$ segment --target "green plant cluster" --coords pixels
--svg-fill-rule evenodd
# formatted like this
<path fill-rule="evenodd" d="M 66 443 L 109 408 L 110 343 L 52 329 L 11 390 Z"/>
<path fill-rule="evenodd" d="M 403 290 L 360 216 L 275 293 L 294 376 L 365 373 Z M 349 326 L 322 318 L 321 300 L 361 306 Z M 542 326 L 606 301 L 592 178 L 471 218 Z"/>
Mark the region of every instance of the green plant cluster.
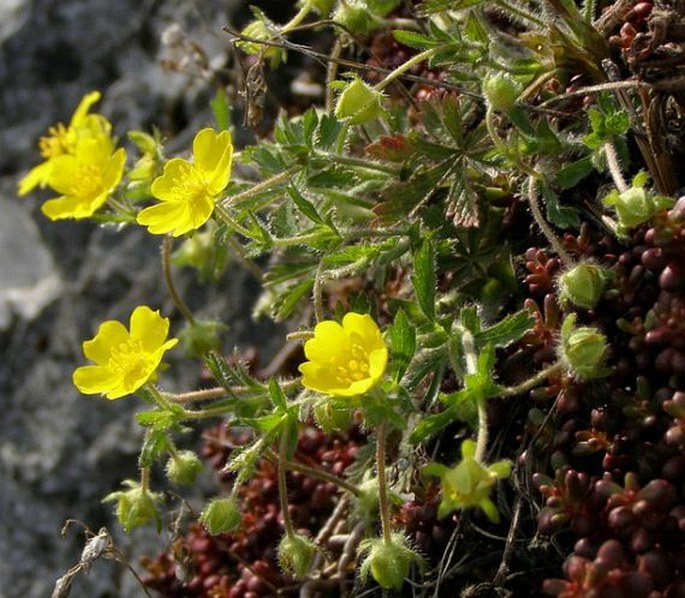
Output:
<path fill-rule="evenodd" d="M 170 323 L 148 308 L 145 323 L 131 316 L 130 332 L 118 322 L 105 322 L 83 351 L 96 365 L 81 367 L 74 383 L 87 394 L 134 392 L 151 406 L 135 417 L 146 433 L 139 460 L 141 481 L 125 480 L 126 490 L 108 495 L 125 530 L 160 519 L 165 497 L 150 489 L 149 470 L 162 462 L 172 484 L 192 484 L 203 464 L 191 450 L 177 448 L 183 429 L 209 419 L 252 432 L 251 441 L 233 452 L 224 471 L 233 473 L 231 495 L 212 498 L 199 517 L 211 535 L 240 528 L 239 491 L 266 458 L 277 463 L 283 535 L 276 552 L 283 570 L 302 582 L 329 576 L 327 547 L 296 530 L 288 514 L 288 472 L 294 471 L 299 430 L 311 422 L 331 436 L 359 425 L 370 443 L 344 478 L 306 465 L 307 475 L 334 483 L 357 506 L 349 511 L 346 533 L 364 522 L 353 556 L 362 582 L 400 590 L 408 580 L 438 579 L 396 518 L 397 504 L 435 489 L 438 518 L 485 518 L 486 526 L 512 519 L 511 496 L 525 474 L 512 474 L 522 448 L 501 443 L 506 425 L 492 419 L 492 411 L 527 412 L 532 391 L 567 384 L 598 384 L 611 373 L 613 340 L 588 317 L 616 281 L 609 269 L 569 248 L 563 233 L 573 236 L 587 222 L 613 239 L 624 239 L 671 208 L 673 188 L 649 180 L 664 180 L 629 145 L 631 133 L 644 127 L 637 97 L 626 87 L 611 87 L 605 64 L 616 56 L 591 2 L 579 9 L 571 0 L 536 2 L 463 0 L 459 1 L 301 0 L 290 22 L 280 26 L 256 8 L 253 21 L 234 36 L 235 45 L 254 70 L 276 69 L 294 53 L 314 51 L 288 40 L 294 31 L 314 37 L 334 34 L 323 100 L 294 115 L 281 112 L 270 134 L 234 153 L 230 136 L 232 107 L 222 87 L 213 101 L 214 129 L 202 129 L 195 138 L 192 159 L 167 157 L 161 134 L 129 133 L 140 158 L 115 177 L 108 125 L 81 113 L 63 133 L 59 153 L 40 182 L 71 202 L 56 218 L 91 218 L 103 226 L 148 226 L 150 234 L 163 234 L 163 275 L 186 328 L 176 333 L 189 359 L 199 360 L 213 375 L 217 387 L 175 394 L 164 391 L 164 374 L 157 373 Z M 248 267 L 263 289 L 252 314 L 288 325 L 290 342 L 305 343 L 300 372 L 285 369 L 264 380 L 227 355 L 220 336 L 228 322 L 199 321 L 173 287 L 172 266 L 194 268 L 206 285 L 218 281 L 236 262 Z M 546 320 L 526 302 L 531 289 L 523 255 L 531 244 L 557 256 L 548 288 L 559 293 L 558 317 Z M 398 66 L 356 61 L 379 34 L 391 34 L 392 49 L 406 57 Z M 59 170 L 110 182 L 64 189 Z M 78 149 L 87 143 L 104 149 L 101 161 L 86 164 Z M 520 358 L 544 343 L 549 351 L 542 359 Z M 231 171 L 231 160 L 250 169 L 244 180 Z M 247 88 L 248 110 L 261 109 Z M 626 184 L 624 170 L 635 177 Z"/>

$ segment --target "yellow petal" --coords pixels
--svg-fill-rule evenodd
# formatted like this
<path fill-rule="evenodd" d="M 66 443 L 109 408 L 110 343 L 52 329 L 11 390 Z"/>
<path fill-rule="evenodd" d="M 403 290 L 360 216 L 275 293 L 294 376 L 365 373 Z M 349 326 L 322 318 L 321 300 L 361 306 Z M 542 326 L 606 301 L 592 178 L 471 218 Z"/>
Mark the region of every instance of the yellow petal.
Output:
<path fill-rule="evenodd" d="M 156 351 L 163 344 L 167 337 L 169 329 L 169 322 L 168 318 L 163 318 L 158 311 L 154 311 L 147 306 L 138 306 L 132 313 L 130 319 L 130 334 L 132 339 L 140 340 L 144 349 L 150 352 Z"/>
<path fill-rule="evenodd" d="M 350 312 L 345 315 L 342 322 L 342 326 L 350 337 L 352 342 L 361 344 L 367 351 L 378 349 L 385 346 L 379 329 L 374 320 L 367 314 L 361 314 Z"/>
<path fill-rule="evenodd" d="M 84 96 L 73 114 L 70 124 L 71 127 L 76 127 L 80 125 L 85 118 L 91 106 L 100 100 L 101 95 L 99 91 L 93 91 Z"/>
<path fill-rule="evenodd" d="M 83 342 L 83 350 L 86 357 L 98 364 L 104 365 L 108 362 L 112 348 L 129 341 L 129 333 L 123 324 L 115 320 L 111 320 L 101 323 L 94 338 Z"/>
<path fill-rule="evenodd" d="M 76 369 L 73 374 L 72 380 L 77 389 L 84 394 L 99 394 L 109 390 L 117 381 L 118 375 L 107 367 L 99 366 L 83 366 Z"/>
<path fill-rule="evenodd" d="M 122 179 L 126 158 L 126 153 L 124 149 L 120 148 L 112 155 L 107 164 L 103 176 L 103 187 L 110 191 L 116 187 Z"/>
<path fill-rule="evenodd" d="M 38 186 L 45 186 L 49 178 L 53 163 L 52 160 L 47 160 L 31 169 L 26 176 L 19 180 L 18 191 L 19 196 L 24 196 Z"/>
<path fill-rule="evenodd" d="M 173 158 L 164 165 L 163 174 L 155 179 L 151 186 L 151 192 L 153 196 L 164 201 L 173 202 L 179 202 L 187 199 L 179 195 L 179 188 L 182 188 L 183 181 L 192 176 L 193 172 L 193 168 L 191 164 L 184 160 L 179 158 Z"/>
<path fill-rule="evenodd" d="M 349 347 L 349 340 L 342 327 L 339 323 L 331 320 L 326 320 L 317 324 L 314 330 L 314 337 L 305 343 L 304 349 L 307 359 L 328 363 L 333 358 L 339 355 Z"/>
<path fill-rule="evenodd" d="M 382 348 L 374 350 L 369 353 L 369 376 L 376 380 L 380 379 L 385 371 L 387 365 L 388 355 L 388 350 L 384 345 Z"/>
<path fill-rule="evenodd" d="M 303 375 L 302 383 L 305 388 L 325 393 L 331 388 L 334 379 L 332 373 L 329 368 L 324 367 L 314 362 L 309 361 L 299 365 L 298 369 Z"/>
<path fill-rule="evenodd" d="M 150 233 L 155 234 L 165 234 L 172 231 L 178 226 L 178 222 L 182 221 L 185 215 L 185 209 L 183 204 L 175 202 L 165 202 L 145 208 L 138 214 L 136 219 L 139 224 L 143 226 L 147 226 Z"/>
<path fill-rule="evenodd" d="M 73 218 L 79 219 L 90 216 L 93 212 L 83 215 L 88 210 L 84 211 L 81 200 L 73 197 L 61 197 L 45 201 L 40 208 L 43 214 L 53 221 L 62 219 Z"/>
<path fill-rule="evenodd" d="M 73 187 L 74 176 L 80 165 L 79 161 L 72 155 L 61 155 L 51 159 L 52 166 L 46 183 L 60 194 L 67 195 Z"/>
<path fill-rule="evenodd" d="M 232 142 L 230 133 L 228 131 L 216 132 L 210 128 L 205 128 L 197 133 L 193 142 L 193 153 L 195 165 L 201 170 L 207 172 L 212 172 L 218 170 L 224 171 L 227 167 L 230 168 L 230 164 L 232 153 Z"/>

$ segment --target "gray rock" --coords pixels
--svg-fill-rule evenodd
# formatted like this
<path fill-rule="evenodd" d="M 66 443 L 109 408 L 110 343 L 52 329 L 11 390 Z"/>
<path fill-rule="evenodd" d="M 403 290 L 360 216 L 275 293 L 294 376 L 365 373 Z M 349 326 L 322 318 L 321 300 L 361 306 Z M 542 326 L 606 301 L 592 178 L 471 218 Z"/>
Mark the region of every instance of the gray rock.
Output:
<path fill-rule="evenodd" d="M 161 70 L 161 33 L 175 23 L 219 61 L 225 60 L 226 45 L 219 29 L 243 3 L 220 0 L 189 1 L 185 0 L 37 0 L 0 2 L 0 148 L 0 176 L 0 204 L 0 598 L 43 598 L 50 596 L 56 580 L 77 562 L 83 546 L 83 534 L 75 527 L 63 540 L 58 533 L 65 519 L 74 517 L 95 530 L 106 525 L 135 568 L 142 553 L 156 554 L 167 542 L 152 530 L 141 530 L 126 538 L 113 517 L 111 505 L 101 505 L 101 497 L 118 488 L 122 479 L 136 476 L 141 433 L 132 416 L 146 406 L 132 397 L 118 401 L 80 396 L 70 381 L 73 368 L 84 362 L 80 343 L 93 335 L 101 320 L 126 319 L 136 305 L 149 304 L 171 317 L 174 332 L 183 324 L 166 292 L 159 268 L 159 240 L 137 226 L 120 231 L 88 222 L 49 222 L 38 210 L 43 197 L 39 192 L 21 200 L 12 198 L 18 178 L 39 160 L 36 143 L 49 125 L 67 121 L 83 95 L 96 88 L 104 92 L 98 109 L 112 120 L 120 137 L 129 128 L 149 129 L 155 123 L 167 135 L 186 142 L 200 123 L 210 122 L 207 101 L 215 91 L 199 78 Z M 211 289 L 200 287 L 193 273 L 177 273 L 179 290 L 200 316 L 218 318 L 231 326 L 224 345 L 228 348 L 279 338 L 267 324 L 256 326 L 248 318 L 257 287 L 248 274 L 232 266 L 230 276 Z M 124 567 L 111 562 L 97 562 L 89 574 L 75 580 L 70 598 L 125 597 L 143 595 Z M 200 364 L 180 359 L 175 351 L 160 383 L 166 388 L 187 390 L 197 386 Z M 194 436 L 190 435 L 186 447 L 193 448 Z"/>
<path fill-rule="evenodd" d="M 53 300 L 57 297 L 61 289 L 61 281 L 55 270 L 53 258 L 48 249 L 42 242 L 38 229 L 27 210 L 22 207 L 15 199 L 4 192 L 0 197 L 0 263 L 0 330 L 7 329 L 14 314 L 30 321 L 38 314 Z"/>

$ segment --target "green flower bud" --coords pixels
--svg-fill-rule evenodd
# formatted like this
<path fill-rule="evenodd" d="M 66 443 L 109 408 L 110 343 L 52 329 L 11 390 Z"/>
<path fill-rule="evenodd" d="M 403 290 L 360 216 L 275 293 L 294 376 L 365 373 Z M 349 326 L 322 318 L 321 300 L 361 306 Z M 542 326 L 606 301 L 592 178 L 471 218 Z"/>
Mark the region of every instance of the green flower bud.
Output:
<path fill-rule="evenodd" d="M 383 25 L 383 21 L 376 16 L 369 8 L 369 3 L 365 0 L 346 0 L 346 2 L 340 4 L 333 16 L 333 21 L 339 24 L 354 34 L 365 35 L 378 28 Z"/>
<path fill-rule="evenodd" d="M 281 568 L 288 574 L 298 579 L 304 578 L 307 574 L 314 555 L 317 550 L 317 545 L 310 539 L 300 534 L 286 535 L 282 537 L 278 547 L 278 558 Z"/>
<path fill-rule="evenodd" d="M 113 492 L 105 497 L 101 502 L 109 502 L 116 501 L 116 515 L 125 532 L 128 533 L 136 527 L 144 525 L 154 520 L 157 526 L 157 530 L 161 531 L 162 521 L 157 506 L 163 499 L 162 495 L 142 488 L 138 482 L 131 480 L 125 480 L 122 485 L 129 487 L 129 490 Z"/>
<path fill-rule="evenodd" d="M 335 0 L 300 0 L 297 7 L 302 7 L 308 5 L 311 9 L 317 11 L 323 18 L 328 18 L 335 4 Z"/>
<path fill-rule="evenodd" d="M 398 6 L 403 0 L 366 0 L 368 8 L 372 13 L 381 17 L 385 17 L 387 15 Z"/>
<path fill-rule="evenodd" d="M 646 173 L 640 172 L 634 178 L 631 187 L 620 194 L 616 189 L 603 199 L 604 205 L 614 207 L 618 220 L 619 234 L 649 221 L 659 209 L 672 207 L 673 203 L 671 198 L 651 194 L 644 188 L 647 178 Z"/>
<path fill-rule="evenodd" d="M 192 484 L 203 467 L 202 463 L 196 454 L 191 451 L 184 450 L 178 452 L 169 459 L 166 465 L 166 474 L 169 480 L 176 484 L 187 485 Z"/>
<path fill-rule="evenodd" d="M 442 518 L 457 509 L 470 508 L 474 507 L 482 509 L 489 519 L 495 523 L 499 522 L 499 514 L 495 505 L 489 497 L 491 491 L 497 480 L 507 478 L 511 471 L 511 462 L 507 460 L 502 460 L 487 466 L 475 459 L 476 442 L 468 439 L 463 441 L 461 448 L 462 460 L 455 466 L 451 468 L 439 463 L 431 463 L 422 469 L 424 473 L 441 477 L 441 500 L 438 510 L 438 517 Z"/>
<path fill-rule="evenodd" d="M 383 111 L 382 104 L 382 94 L 369 86 L 360 79 L 356 78 L 347 84 L 338 98 L 335 110 L 335 116 L 339 119 L 348 119 L 349 124 L 356 125 L 365 123 L 376 118 L 381 115 Z"/>
<path fill-rule="evenodd" d="M 252 55 L 261 53 L 264 58 L 269 60 L 270 65 L 273 69 L 286 60 L 286 52 L 280 48 L 255 42 L 241 41 L 235 43 L 245 54 Z M 277 30 L 263 18 L 259 17 L 252 21 L 241 31 L 242 35 L 259 40 L 267 41 L 275 38 L 278 34 Z"/>
<path fill-rule="evenodd" d="M 559 298 L 562 306 L 569 302 L 576 306 L 588 309 L 593 308 L 605 290 L 608 274 L 607 270 L 599 266 L 586 263 L 580 263 L 571 269 L 563 274 L 558 278 L 559 294 Z"/>
<path fill-rule="evenodd" d="M 384 589 L 400 589 L 408 576 L 412 564 L 416 564 L 422 569 L 424 565 L 422 557 L 410 546 L 409 541 L 402 533 L 392 532 L 390 542 L 386 542 L 384 538 L 367 539 L 360 543 L 359 553 L 365 555 L 360 567 L 360 579 L 366 584 L 370 572 L 374 580 Z"/>
<path fill-rule="evenodd" d="M 606 375 L 608 371 L 603 364 L 608 349 L 606 337 L 595 328 L 591 327 L 584 327 L 574 328 L 576 318 L 575 314 L 570 314 L 564 321 L 561 328 L 560 358 L 568 370 L 581 379 L 589 379 L 598 378 Z"/>
<path fill-rule="evenodd" d="M 216 535 L 228 532 L 234 531 L 240 528 L 242 521 L 242 517 L 237 500 L 232 496 L 222 498 L 217 498 L 210 501 L 202 512 L 199 519 L 200 521 L 211 535 Z"/>
<path fill-rule="evenodd" d="M 216 321 L 203 321 L 195 320 L 192 322 L 188 322 L 178 335 L 187 356 L 201 356 L 209 352 L 220 348 L 219 333 L 227 328 L 223 323 Z"/>
<path fill-rule="evenodd" d="M 508 73 L 498 72 L 496 74 L 487 76 L 483 82 L 482 88 L 487 100 L 494 109 L 506 112 L 513 108 L 521 94 L 523 89 L 520 83 L 514 80 Z"/>

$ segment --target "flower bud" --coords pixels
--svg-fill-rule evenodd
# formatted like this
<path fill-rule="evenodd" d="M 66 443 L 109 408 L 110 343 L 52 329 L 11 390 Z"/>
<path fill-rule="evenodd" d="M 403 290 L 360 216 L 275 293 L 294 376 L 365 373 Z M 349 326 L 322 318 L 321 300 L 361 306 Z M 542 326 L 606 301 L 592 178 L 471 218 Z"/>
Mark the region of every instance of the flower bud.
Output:
<path fill-rule="evenodd" d="M 201 356 L 213 350 L 219 350 L 220 344 L 219 333 L 227 327 L 222 323 L 217 321 L 205 321 L 195 320 L 188 323 L 178 335 L 187 356 Z"/>
<path fill-rule="evenodd" d="M 410 546 L 408 540 L 402 533 L 392 532 L 390 542 L 386 542 L 384 538 L 367 539 L 360 544 L 360 554 L 366 554 L 361 564 L 360 571 L 360 578 L 364 583 L 368 578 L 369 573 L 380 586 L 385 589 L 400 589 L 408 576 L 411 565 L 416 564 L 422 568 L 424 559 Z"/>
<path fill-rule="evenodd" d="M 217 535 L 223 533 L 238 530 L 242 522 L 242 516 L 239 507 L 235 498 L 231 496 L 223 498 L 217 498 L 210 501 L 200 515 L 200 521 L 211 535 Z"/>
<path fill-rule="evenodd" d="M 607 271 L 602 267 L 586 263 L 579 263 L 571 269 L 558 277 L 559 297 L 562 306 L 569 302 L 578 307 L 589 309 L 594 307 L 604 291 L 607 283 Z"/>
<path fill-rule="evenodd" d="M 605 206 L 614 206 L 618 220 L 619 234 L 649 221 L 659 209 L 672 207 L 674 202 L 672 198 L 650 194 L 644 187 L 648 178 L 644 172 L 640 172 L 634 177 L 631 187 L 622 193 L 615 190 L 602 200 Z"/>
<path fill-rule="evenodd" d="M 125 532 L 128 533 L 136 527 L 144 525 L 154 520 L 159 531 L 161 530 L 162 520 L 156 505 L 161 502 L 163 498 L 161 494 L 151 492 L 141 486 L 138 482 L 131 480 L 125 480 L 122 485 L 129 486 L 130 490 L 113 492 L 105 497 L 102 502 L 117 501 L 116 515 Z"/>
<path fill-rule="evenodd" d="M 601 377 L 607 374 L 607 370 L 602 366 L 608 349 L 606 337 L 595 328 L 591 327 L 584 327 L 574 328 L 576 318 L 574 314 L 570 314 L 564 321 L 561 328 L 560 358 L 568 370 L 581 379 L 589 379 Z"/>
<path fill-rule="evenodd" d="M 366 0 L 346 0 L 346 2 L 340 4 L 333 16 L 333 21 L 337 23 L 354 34 L 365 35 L 378 28 L 383 25 L 383 21 L 373 14 L 370 9 Z"/>
<path fill-rule="evenodd" d="M 383 111 L 382 104 L 382 94 L 369 86 L 360 79 L 356 78 L 347 84 L 338 98 L 335 110 L 335 116 L 339 119 L 348 119 L 349 124 L 356 125 L 362 124 L 374 119 L 381 115 Z"/>
<path fill-rule="evenodd" d="M 196 454 L 191 451 L 184 450 L 172 455 L 166 465 L 166 474 L 169 480 L 176 484 L 185 485 L 191 485 L 195 480 L 197 476 L 203 467 L 202 463 Z"/>
<path fill-rule="evenodd" d="M 261 53 L 264 58 L 269 60 L 272 69 L 285 61 L 286 54 L 285 51 L 277 47 L 248 41 L 240 41 L 235 43 L 245 54 L 252 55 Z M 271 27 L 264 18 L 258 17 L 247 25 L 241 32 L 242 35 L 254 39 L 267 41 L 277 37 L 277 31 Z"/>
<path fill-rule="evenodd" d="M 522 92 L 522 86 L 509 75 L 502 72 L 497 72 L 496 74 L 487 76 L 484 81 L 482 88 L 487 100 L 494 109 L 506 112 L 513 108 Z"/>
<path fill-rule="evenodd" d="M 323 18 L 328 18 L 335 4 L 335 0 L 301 0 L 298 6 L 303 6 L 308 5 L 310 9 L 314 10 L 320 14 Z"/>
<path fill-rule="evenodd" d="M 311 539 L 299 534 L 293 534 L 291 535 L 285 534 L 281 540 L 278 547 L 278 558 L 281 568 L 290 575 L 298 579 L 302 579 L 306 576 L 317 548 L 316 544 Z"/>

